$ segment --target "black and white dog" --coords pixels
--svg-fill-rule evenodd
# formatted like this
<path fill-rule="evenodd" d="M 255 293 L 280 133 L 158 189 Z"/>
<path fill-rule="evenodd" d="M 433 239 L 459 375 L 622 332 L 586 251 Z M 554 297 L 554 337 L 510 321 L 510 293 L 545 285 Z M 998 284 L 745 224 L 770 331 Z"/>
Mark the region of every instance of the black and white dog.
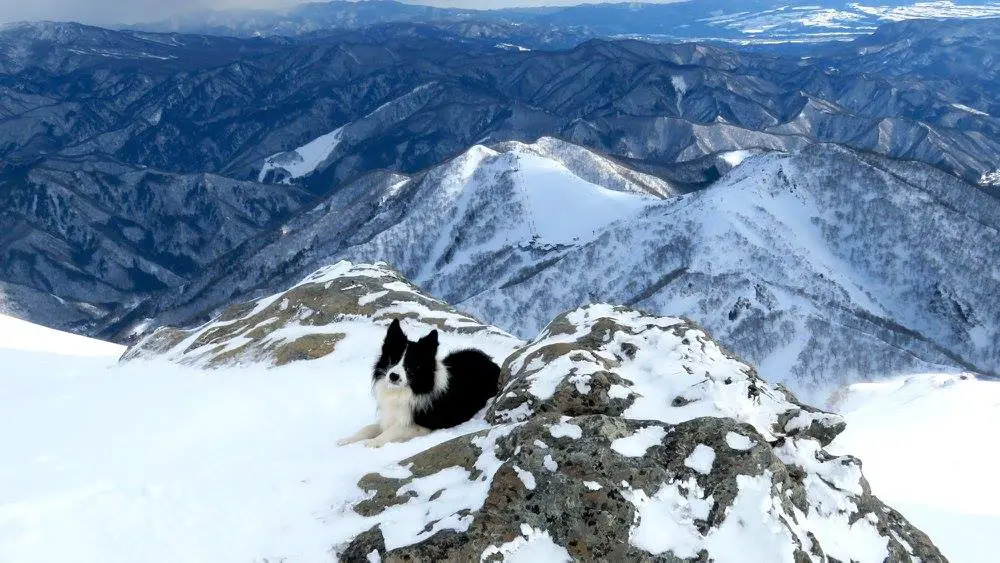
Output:
<path fill-rule="evenodd" d="M 497 393 L 500 369 L 489 356 L 478 350 L 465 350 L 452 353 L 440 361 L 437 356 L 439 344 L 437 329 L 415 342 L 409 341 L 397 318 L 390 326 L 382 346 L 381 355 L 374 369 L 373 388 L 379 412 L 379 422 L 365 427 L 354 435 L 338 442 L 342 445 L 363 441 L 370 447 L 380 447 L 391 442 L 400 442 L 428 434 L 434 430 L 454 427 L 471 419 Z"/>

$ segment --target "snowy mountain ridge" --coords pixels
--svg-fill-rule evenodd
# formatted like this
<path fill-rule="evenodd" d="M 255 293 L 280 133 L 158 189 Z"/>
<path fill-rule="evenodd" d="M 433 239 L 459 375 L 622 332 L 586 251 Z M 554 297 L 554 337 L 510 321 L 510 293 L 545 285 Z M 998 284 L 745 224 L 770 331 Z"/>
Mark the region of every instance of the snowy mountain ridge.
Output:
<path fill-rule="evenodd" d="M 408 261 L 412 279 L 431 274 L 435 266 L 470 272 L 478 267 L 503 268 L 503 264 L 553 257 L 593 237 L 609 222 L 639 213 L 642 209 L 678 192 L 668 183 L 653 176 L 637 172 L 589 150 L 555 139 L 543 138 L 532 144 L 512 142 L 486 147 L 477 145 L 445 164 L 412 177 L 378 172 L 345 186 L 329 198 L 242 250 L 241 256 L 209 269 L 202 277 L 169 299 L 153 302 L 156 310 L 139 309 L 122 323 L 123 331 L 151 316 L 167 323 L 186 323 L 215 309 L 220 302 L 232 302 L 250 294 L 257 296 L 275 292 L 328 263 L 333 255 L 345 258 L 380 252 L 382 247 L 411 253 L 419 263 Z"/>
<path fill-rule="evenodd" d="M 255 287 L 274 289 L 330 260 L 383 261 L 392 264 L 421 288 L 525 339 L 541 328 L 553 314 L 580 303 L 607 301 L 693 318 L 774 378 L 805 394 L 854 380 L 910 371 L 969 370 L 996 374 L 1000 360 L 992 343 L 1000 336 L 999 263 L 990 249 L 1000 242 L 1000 204 L 980 190 L 929 167 L 858 154 L 836 146 L 813 146 L 795 154 L 776 153 L 748 158 L 712 188 L 678 197 L 664 184 L 636 184 L 623 174 L 601 178 L 594 171 L 609 170 L 607 161 L 591 160 L 585 168 L 562 156 L 583 150 L 549 140 L 536 145 L 481 146 L 412 180 L 389 174 L 363 182 L 315 208 L 308 221 L 288 223 L 274 240 L 253 249 L 236 265 L 210 275 L 164 310 L 189 314 L 219 299 L 219 290 L 243 294 Z M 536 154 L 548 145 L 549 159 Z M 602 180 L 603 187 L 582 179 Z"/>
<path fill-rule="evenodd" d="M 877 34 L 846 44 L 779 54 L 701 44 L 654 44 L 635 41 L 590 41 L 562 51 L 511 52 L 437 28 L 391 26 L 309 37 L 256 39 L 116 31 L 67 23 L 7 26 L 0 35 L 0 146 L 0 231 L 0 275 L 9 309 L 36 322 L 126 342 L 148 320 L 191 326 L 232 302 L 275 292 L 385 230 L 406 207 L 386 204 L 377 220 L 356 205 L 369 189 L 386 197 L 418 193 L 400 182 L 417 180 L 478 144 L 494 148 L 510 141 L 538 145 L 538 139 L 558 138 L 605 158 L 606 163 L 574 167 L 569 156 L 556 158 L 582 180 L 602 186 L 605 167 L 628 183 L 652 185 L 642 174 L 663 179 L 650 193 L 664 195 L 705 189 L 747 156 L 770 151 L 797 152 L 809 144 L 830 141 L 898 158 L 920 160 L 975 183 L 999 167 L 1000 153 L 995 59 L 997 24 L 989 19 L 938 24 L 912 20 L 880 28 Z M 283 237 L 277 259 L 254 260 L 255 252 Z M 268 261 L 294 266 L 287 272 L 272 272 Z M 531 248 L 524 249 L 555 259 L 554 248 Z M 353 209 L 337 219 L 333 209 Z M 996 186 L 981 191 L 998 196 Z M 246 279 L 227 277 L 239 270 Z"/>
<path fill-rule="evenodd" d="M 711 189 L 658 204 L 634 220 L 613 224 L 595 242 L 583 245 L 521 280 L 468 296 L 460 290 L 469 282 L 438 277 L 426 284 L 432 291 L 501 326 L 525 335 L 542 325 L 546 308 L 594 299 L 637 305 L 650 310 L 683 314 L 697 320 L 776 379 L 795 386 L 826 383 L 910 370 L 921 365 L 924 370 L 949 365 L 995 374 L 1000 363 L 992 343 L 998 339 L 1000 312 L 995 308 L 1000 266 L 990 249 L 1000 233 L 1000 210 L 994 200 L 969 185 L 942 183 L 946 178 L 916 166 L 863 157 L 836 147 L 812 147 L 797 155 L 769 155 L 748 160 Z M 907 240 L 925 241 L 914 249 Z"/>

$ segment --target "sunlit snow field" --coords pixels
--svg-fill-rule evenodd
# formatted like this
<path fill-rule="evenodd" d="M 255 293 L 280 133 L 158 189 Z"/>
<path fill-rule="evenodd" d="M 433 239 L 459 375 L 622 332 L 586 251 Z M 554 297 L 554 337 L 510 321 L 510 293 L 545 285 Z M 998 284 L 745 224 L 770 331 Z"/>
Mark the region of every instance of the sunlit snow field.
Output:
<path fill-rule="evenodd" d="M 979 380 L 959 375 L 924 374 L 882 382 L 855 384 L 833 404 L 846 415 L 848 429 L 828 448 L 834 453 L 849 453 L 862 459 L 864 472 L 875 494 L 928 534 L 945 555 L 954 563 L 976 562 L 991 563 L 997 561 L 993 540 L 1000 527 L 1000 480 L 997 472 L 1000 455 L 995 434 L 1000 425 L 1000 382 Z"/>
<path fill-rule="evenodd" d="M 375 417 L 368 378 L 381 333 L 353 333 L 327 359 L 271 370 L 248 368 L 205 371 L 164 363 L 116 364 L 122 348 L 40 328 L 0 316 L 0 428 L 4 429 L 0 458 L 0 560 L 7 562 L 197 562 L 330 561 L 332 546 L 368 527 L 344 506 L 362 494 L 355 484 L 360 477 L 456 435 L 483 427 L 483 422 L 378 450 L 335 446 L 335 442 Z M 876 494 L 911 518 L 956 562 L 989 560 L 992 533 L 1000 523 L 1000 485 L 995 477 L 996 455 L 992 435 L 1000 420 L 1000 384 L 948 376 L 919 376 L 907 381 L 858 385 L 837 398 L 850 426 L 832 449 L 860 457 Z"/>
<path fill-rule="evenodd" d="M 60 353 L 18 350 L 23 341 L 0 339 L 0 428 L 4 429 L 0 450 L 0 560 L 5 563 L 60 562 L 173 562 L 331 561 L 330 548 L 363 524 L 340 509 L 361 494 L 355 483 L 362 476 L 454 436 L 485 426 L 483 422 L 379 450 L 335 446 L 336 441 L 372 421 L 376 410 L 370 395 L 370 371 L 382 335 L 373 333 L 346 338 L 333 358 L 275 370 L 249 368 L 205 371 L 164 363 L 139 362 L 116 366 L 122 348 L 42 329 L 31 346 Z M 0 316 L 0 326 L 11 323 L 9 318 Z"/>

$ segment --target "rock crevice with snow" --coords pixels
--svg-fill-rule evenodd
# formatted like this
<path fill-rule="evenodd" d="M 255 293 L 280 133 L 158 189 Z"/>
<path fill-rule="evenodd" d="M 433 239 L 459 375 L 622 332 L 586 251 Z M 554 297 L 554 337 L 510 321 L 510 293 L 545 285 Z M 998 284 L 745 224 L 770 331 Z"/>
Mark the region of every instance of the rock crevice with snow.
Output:
<path fill-rule="evenodd" d="M 534 341 L 516 351 L 504 363 L 505 386 L 485 417 L 491 428 L 448 441 L 361 480 L 359 487 L 366 492 L 352 507 L 366 530 L 334 550 L 342 560 L 504 560 L 767 561 L 945 561 L 928 537 L 872 495 L 857 458 L 831 455 L 822 448 L 844 429 L 843 419 L 799 403 L 789 391 L 761 380 L 753 369 L 715 342 L 703 329 L 681 318 L 652 317 L 628 308 L 594 304 L 559 316 Z"/>

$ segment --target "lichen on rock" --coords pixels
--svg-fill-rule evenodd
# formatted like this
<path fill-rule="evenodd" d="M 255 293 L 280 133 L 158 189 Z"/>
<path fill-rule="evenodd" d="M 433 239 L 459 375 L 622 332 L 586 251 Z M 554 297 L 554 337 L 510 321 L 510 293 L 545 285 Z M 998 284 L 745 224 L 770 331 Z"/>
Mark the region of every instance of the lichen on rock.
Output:
<path fill-rule="evenodd" d="M 392 319 L 399 318 L 426 331 L 437 329 L 455 336 L 481 336 L 516 345 L 518 340 L 498 329 L 482 323 L 423 293 L 386 264 L 364 265 L 343 261 L 317 271 L 287 291 L 227 308 L 214 320 L 200 327 L 188 330 L 166 327 L 158 329 L 129 349 L 123 358 L 125 361 L 160 355 L 181 363 L 214 367 L 246 363 L 262 363 L 279 366 L 298 361 L 319 359 L 332 353 L 336 347 L 359 323 L 387 325 Z"/>

